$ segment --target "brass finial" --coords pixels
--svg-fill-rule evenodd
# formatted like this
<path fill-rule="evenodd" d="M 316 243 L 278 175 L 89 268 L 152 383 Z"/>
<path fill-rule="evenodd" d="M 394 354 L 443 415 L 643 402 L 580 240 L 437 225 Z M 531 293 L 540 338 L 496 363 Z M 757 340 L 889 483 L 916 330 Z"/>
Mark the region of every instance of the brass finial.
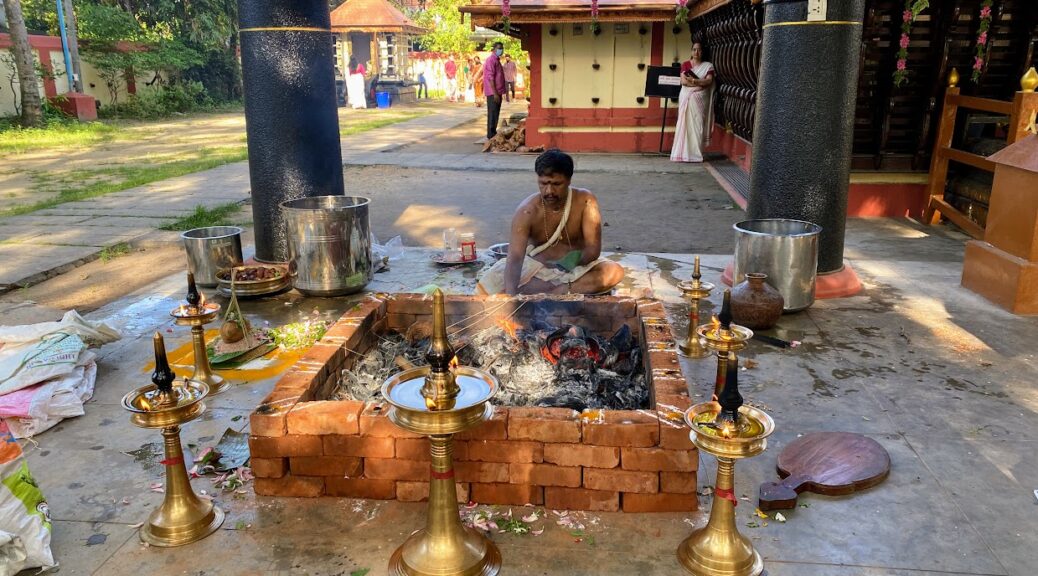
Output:
<path fill-rule="evenodd" d="M 694 258 L 694 267 L 692 275 L 693 287 L 697 289 L 700 287 L 702 275 L 700 269 L 700 256 L 696 255 Z"/>
<path fill-rule="evenodd" d="M 730 331 L 733 318 L 731 308 L 731 289 L 726 289 L 723 296 L 722 308 L 718 316 L 718 320 L 722 329 L 726 331 Z"/>
<path fill-rule="evenodd" d="M 739 410 L 743 403 L 743 399 L 738 389 L 738 360 L 734 352 L 729 352 L 725 383 L 724 387 L 718 396 L 718 402 L 722 408 L 716 418 L 715 423 L 724 429 L 732 431 L 737 430 Z M 726 422 L 728 426 L 723 426 Z"/>
<path fill-rule="evenodd" d="M 186 299 L 192 310 L 196 310 L 201 302 L 201 298 L 196 286 L 194 275 L 191 271 L 187 273 L 188 290 Z"/>
<path fill-rule="evenodd" d="M 1020 81 L 1020 85 L 1023 92 L 1035 92 L 1036 88 L 1038 88 L 1038 72 L 1032 65 L 1022 77 Z"/>
<path fill-rule="evenodd" d="M 430 366 L 430 372 L 426 379 L 421 391 L 422 395 L 425 399 L 427 408 L 431 410 L 448 410 L 453 407 L 459 391 L 450 363 L 455 357 L 455 351 L 451 346 L 447 335 L 444 294 L 438 287 L 433 294 L 433 334 L 426 358 Z"/>
<path fill-rule="evenodd" d="M 948 76 L 948 87 L 956 87 L 960 80 L 959 74 L 956 68 L 953 67 L 950 72 Z"/>

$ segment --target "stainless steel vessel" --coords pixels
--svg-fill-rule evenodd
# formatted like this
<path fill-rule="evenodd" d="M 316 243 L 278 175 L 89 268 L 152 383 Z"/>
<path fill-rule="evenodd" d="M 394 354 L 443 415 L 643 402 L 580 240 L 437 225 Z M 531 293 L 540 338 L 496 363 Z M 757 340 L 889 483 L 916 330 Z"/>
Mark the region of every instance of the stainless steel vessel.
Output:
<path fill-rule="evenodd" d="M 287 242 L 289 253 L 289 270 L 294 288 L 307 295 L 320 296 L 333 296 L 353 293 L 362 290 L 373 276 L 373 272 L 368 214 L 369 199 L 361 197 L 335 196 L 316 196 L 287 201 L 281 204 L 287 227 Z"/>
<path fill-rule="evenodd" d="M 217 271 L 239 265 L 243 262 L 241 239 L 242 228 L 233 226 L 216 226 L 192 229 L 181 233 L 188 259 L 188 271 L 192 272 L 198 285 L 212 287 L 218 285 Z"/>
<path fill-rule="evenodd" d="M 804 310 L 814 303 L 818 255 L 818 236 L 823 228 L 811 222 L 787 219 L 758 219 L 739 222 L 733 225 L 736 232 L 736 244 L 733 277 L 733 287 L 743 281 L 746 273 L 763 273 L 768 275 L 768 282 L 783 295 L 785 312 Z"/>

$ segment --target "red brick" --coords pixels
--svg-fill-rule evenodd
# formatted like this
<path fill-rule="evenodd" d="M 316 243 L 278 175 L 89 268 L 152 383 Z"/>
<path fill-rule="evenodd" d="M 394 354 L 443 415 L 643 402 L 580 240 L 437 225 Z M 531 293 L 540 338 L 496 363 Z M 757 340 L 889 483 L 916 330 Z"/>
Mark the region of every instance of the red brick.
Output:
<path fill-rule="evenodd" d="M 286 416 L 295 404 L 294 400 L 286 406 L 279 406 L 267 404 L 261 404 L 259 408 L 250 414 L 250 431 L 254 436 L 275 437 L 284 436 L 287 432 Z"/>
<path fill-rule="evenodd" d="M 693 494 L 697 492 L 697 474 L 685 472 L 667 472 L 665 471 L 660 473 L 660 491 L 663 493 L 688 494 Z"/>
<path fill-rule="evenodd" d="M 667 377 L 659 376 L 652 377 L 653 387 L 656 394 L 673 395 L 688 395 L 688 382 L 682 378 Z"/>
<path fill-rule="evenodd" d="M 666 319 L 666 312 L 661 302 L 654 299 L 648 299 L 639 301 L 637 306 L 638 314 L 641 318 L 653 318 Z"/>
<path fill-rule="evenodd" d="M 324 454 L 338 456 L 349 456 L 383 458 L 392 458 L 394 454 L 394 439 L 390 438 L 344 435 L 326 435 L 322 437 Z"/>
<path fill-rule="evenodd" d="M 398 459 L 366 458 L 364 464 L 364 477 L 371 479 L 400 480 L 420 481 L 430 479 L 430 464 L 426 462 Z"/>
<path fill-rule="evenodd" d="M 606 446 L 637 447 L 650 447 L 658 445 L 660 430 L 660 425 L 655 415 L 637 411 L 599 410 L 587 410 L 582 414 L 583 422 L 583 444 Z"/>
<path fill-rule="evenodd" d="M 322 343 L 318 342 L 309 348 L 299 361 L 306 364 L 325 367 L 324 371 L 319 369 L 319 376 L 326 376 L 329 370 L 341 365 L 345 357 L 343 349 L 340 345 L 329 343 Z"/>
<path fill-rule="evenodd" d="M 519 463 L 510 463 L 509 468 L 509 482 L 515 484 L 528 484 L 544 486 L 580 487 L 582 479 L 581 467 L 566 467 L 549 464 Z"/>
<path fill-rule="evenodd" d="M 670 327 L 669 324 L 645 324 L 644 329 L 647 343 L 674 343 L 675 339 Z"/>
<path fill-rule="evenodd" d="M 309 391 L 313 389 L 318 383 L 317 370 L 304 370 L 297 367 L 293 367 L 283 374 L 276 384 L 274 388 L 264 401 L 264 403 L 291 407 L 295 402 L 305 399 Z"/>
<path fill-rule="evenodd" d="M 455 435 L 455 439 L 464 440 L 472 439 L 479 440 L 505 440 L 508 436 L 508 427 L 509 409 L 501 407 L 495 406 L 492 418 L 479 425 Z"/>
<path fill-rule="evenodd" d="M 698 466 L 698 452 L 683 450 L 669 450 L 658 448 L 632 448 L 624 447 L 621 453 L 621 468 L 626 470 L 687 472 L 695 471 Z"/>
<path fill-rule="evenodd" d="M 698 497 L 694 494 L 647 494 L 626 493 L 622 494 L 622 503 L 623 511 L 637 513 L 662 512 L 695 511 L 698 509 Z"/>
<path fill-rule="evenodd" d="M 373 296 L 370 296 L 360 301 L 347 311 L 340 317 L 339 321 L 362 320 L 374 317 L 376 318 L 384 316 L 386 311 L 386 303 L 383 299 Z"/>
<path fill-rule="evenodd" d="M 403 502 L 416 502 L 427 501 L 430 493 L 430 486 L 429 482 L 415 482 L 401 481 L 396 483 L 396 499 Z M 459 503 L 464 503 L 468 502 L 469 496 L 469 484 L 465 483 L 455 483 L 456 493 L 457 499 Z"/>
<path fill-rule="evenodd" d="M 689 437 L 690 430 L 687 426 L 675 427 L 671 427 L 661 423 L 661 432 L 660 447 L 665 449 L 688 450 L 696 453 L 697 449 Z"/>
<path fill-rule="evenodd" d="M 546 487 L 544 491 L 544 506 L 549 509 L 562 510 L 582 510 L 608 512 L 616 512 L 620 510 L 620 493 L 615 491 L 603 491 L 578 488 Z"/>
<path fill-rule="evenodd" d="M 252 457 L 269 458 L 297 456 L 317 456 L 323 453 L 321 437 L 304 435 L 289 435 L 278 437 L 265 437 L 252 435 L 249 439 L 250 453 Z"/>
<path fill-rule="evenodd" d="M 407 431 L 393 424 L 386 416 L 390 408 L 390 404 L 383 402 L 371 402 L 365 407 L 360 416 L 360 434 L 366 436 L 396 438 L 421 438 L 422 436 Z"/>
<path fill-rule="evenodd" d="M 590 468 L 584 470 L 584 487 L 593 490 L 646 493 L 656 493 L 659 489 L 659 472 L 631 471 L 614 469 L 610 470 Z"/>
<path fill-rule="evenodd" d="M 653 350 L 649 352 L 649 360 L 650 364 L 653 369 L 679 369 L 680 367 L 679 359 L 677 353 L 669 350 L 663 351 Z"/>
<path fill-rule="evenodd" d="M 399 314 L 426 315 L 431 315 L 433 301 L 431 296 L 414 293 L 398 293 L 390 296 L 387 302 L 387 312 Z"/>
<path fill-rule="evenodd" d="M 358 478 L 339 478 L 327 477 L 326 482 L 326 493 L 330 496 L 336 496 L 369 499 L 392 500 L 396 495 L 396 482 L 392 480 L 381 480 Z"/>
<path fill-rule="evenodd" d="M 657 406 L 672 406 L 683 402 L 689 400 L 689 398 L 686 394 L 672 395 L 667 395 L 657 394 L 654 399 Z"/>
<path fill-rule="evenodd" d="M 692 403 L 691 398 L 683 397 L 680 402 L 668 403 L 662 403 L 657 399 L 657 412 L 660 422 L 660 439 L 659 446 L 666 449 L 695 451 L 696 447 L 689 438 L 690 428 L 684 423 L 684 414 Z"/>
<path fill-rule="evenodd" d="M 261 478 L 257 477 L 254 481 L 254 490 L 257 495 L 287 497 L 320 497 L 324 491 L 324 477 L 300 477 L 288 475 L 281 478 Z"/>
<path fill-rule="evenodd" d="M 538 486 L 492 483 L 494 484 L 472 483 L 470 493 L 470 499 L 474 502 L 485 504 L 524 505 L 528 504 L 539 505 L 543 504 L 543 488 Z"/>
<path fill-rule="evenodd" d="M 565 408 L 526 408 L 518 407 L 509 409 L 508 428 L 508 439 L 533 440 L 544 442 L 558 442 L 575 443 L 580 442 L 581 434 L 579 413 L 571 409 Z"/>
<path fill-rule="evenodd" d="M 504 441 L 472 440 L 468 443 L 468 459 L 472 461 L 495 462 L 543 462 L 543 444 L 539 442 L 525 441 Z"/>
<path fill-rule="evenodd" d="M 580 466 L 600 468 L 614 468 L 620 464 L 620 447 L 598 446 L 590 446 L 582 444 L 545 444 L 543 458 L 544 462 L 565 466 Z"/>
<path fill-rule="evenodd" d="M 334 434 L 351 435 L 359 433 L 359 415 L 364 406 L 360 401 L 325 401 L 299 402 L 287 416 L 288 434 L 303 434 L 315 435 Z"/>
<path fill-rule="evenodd" d="M 288 469 L 288 465 L 287 458 L 264 458 L 250 457 L 250 468 L 255 476 L 261 478 L 280 478 L 284 476 Z"/>
<path fill-rule="evenodd" d="M 415 322 L 416 316 L 412 314 L 405 314 L 389 313 L 387 316 L 387 325 L 390 330 L 403 334 L 407 332 L 408 328 Z"/>
<path fill-rule="evenodd" d="M 509 479 L 509 464 L 505 463 L 491 462 L 455 462 L 454 464 L 457 480 L 461 482 L 496 483 L 508 483 Z"/>
<path fill-rule="evenodd" d="M 335 456 L 317 456 L 315 457 L 291 457 L 289 463 L 289 467 L 293 475 L 306 476 L 360 477 L 363 472 L 363 459 L 357 457 Z"/>

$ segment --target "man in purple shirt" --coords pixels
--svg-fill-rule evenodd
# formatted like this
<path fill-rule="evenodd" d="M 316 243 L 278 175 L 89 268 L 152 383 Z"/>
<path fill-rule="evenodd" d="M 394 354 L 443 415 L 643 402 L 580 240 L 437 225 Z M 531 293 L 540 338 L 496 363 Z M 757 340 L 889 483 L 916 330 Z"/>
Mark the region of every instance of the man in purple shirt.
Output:
<path fill-rule="evenodd" d="M 493 138 L 496 134 L 502 103 L 507 87 L 503 68 L 500 59 L 503 53 L 503 45 L 500 41 L 493 44 L 493 50 L 491 54 L 486 60 L 483 67 L 483 79 L 484 93 L 486 97 L 488 117 L 487 122 L 487 140 Z"/>

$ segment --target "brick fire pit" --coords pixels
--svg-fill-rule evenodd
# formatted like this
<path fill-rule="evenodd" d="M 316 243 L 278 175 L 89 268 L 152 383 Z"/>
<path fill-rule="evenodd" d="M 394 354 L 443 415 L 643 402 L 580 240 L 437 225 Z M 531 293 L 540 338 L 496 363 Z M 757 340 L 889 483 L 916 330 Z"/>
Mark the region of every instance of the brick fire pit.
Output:
<path fill-rule="evenodd" d="M 459 499 L 487 504 L 542 505 L 552 509 L 642 512 L 695 510 L 698 456 L 681 416 L 691 403 L 662 303 L 621 297 L 569 297 L 561 298 L 540 297 L 511 299 L 505 309 L 515 312 L 514 320 L 524 325 L 533 309 L 556 325 L 575 324 L 607 337 L 626 323 L 641 343 L 651 407 L 641 410 L 585 410 L 582 414 L 567 408 L 497 407 L 493 419 L 456 437 L 454 452 Z M 418 294 L 373 295 L 344 314 L 313 348 L 279 380 L 272 392 L 251 416 L 250 447 L 257 495 L 304 497 L 331 496 L 419 501 L 429 496 L 429 441 L 395 427 L 387 418 L 388 403 L 329 400 L 343 368 L 348 368 L 373 345 L 380 333 L 407 330 L 414 322 L 431 319 L 432 299 Z M 480 321 L 492 326 L 504 300 L 469 296 L 447 296 L 446 307 L 448 325 L 490 310 L 495 313 Z"/>

